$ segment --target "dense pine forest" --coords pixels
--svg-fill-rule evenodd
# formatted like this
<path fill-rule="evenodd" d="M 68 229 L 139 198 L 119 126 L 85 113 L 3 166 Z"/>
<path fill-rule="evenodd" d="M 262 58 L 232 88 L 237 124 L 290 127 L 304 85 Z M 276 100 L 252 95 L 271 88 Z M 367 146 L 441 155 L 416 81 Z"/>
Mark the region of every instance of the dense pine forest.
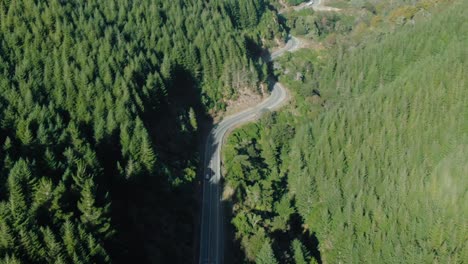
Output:
<path fill-rule="evenodd" d="M 232 263 L 462 263 L 468 259 L 467 227 L 468 115 L 468 2 L 464 0 L 322 0 L 340 12 L 320 12 L 307 9 L 282 13 L 277 10 L 307 2 L 302 0 L 141 0 L 64 1 L 0 0 L 0 263 L 191 263 L 196 259 L 199 203 L 201 144 L 215 117 L 222 116 L 227 107 L 245 91 L 260 95 L 273 75 L 290 90 L 291 100 L 284 110 L 267 114 L 256 123 L 236 130 L 228 137 L 223 153 L 224 196 L 235 243 Z M 266 50 L 283 44 L 289 34 L 299 37 L 307 49 L 285 55 L 273 63 L 264 62 Z"/>
<path fill-rule="evenodd" d="M 279 59 L 275 64 L 275 70 L 281 82 L 290 89 L 294 99 L 284 111 L 269 114 L 258 122 L 237 130 L 229 137 L 224 154 L 227 194 L 232 202 L 232 224 L 241 253 L 233 263 L 245 261 L 259 263 L 465 263 L 468 257 L 466 216 L 468 212 L 467 200 L 468 142 L 468 45 L 468 1 L 401 1 L 400 5 L 374 8 L 371 2 L 361 6 L 359 13 L 329 14 L 304 11 L 285 15 L 290 29 L 298 32 L 304 28 L 290 20 L 310 21 L 315 30 L 302 31 L 304 38 L 325 42 L 326 49 L 302 50 Z M 328 32 L 318 30 L 326 25 Z M 341 1 L 341 7 L 349 3 Z"/>
<path fill-rule="evenodd" d="M 208 114 L 225 110 L 227 100 L 235 98 L 241 88 L 256 91 L 266 77 L 266 66 L 259 58 L 259 50 L 282 41 L 286 35 L 277 22 L 276 13 L 268 8 L 268 3 L 262 0 L 196 1 L 143 0 L 65 1 L 0 0 L 0 263 L 190 263 L 193 257 L 197 203 L 195 198 L 199 132 L 210 123 Z"/>

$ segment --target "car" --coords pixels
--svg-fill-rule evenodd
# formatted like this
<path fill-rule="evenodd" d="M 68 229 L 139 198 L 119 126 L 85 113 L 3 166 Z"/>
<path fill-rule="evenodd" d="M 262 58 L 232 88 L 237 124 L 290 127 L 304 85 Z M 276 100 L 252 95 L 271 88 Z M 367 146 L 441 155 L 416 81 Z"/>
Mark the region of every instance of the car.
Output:
<path fill-rule="evenodd" d="M 210 175 L 208 172 L 205 176 L 205 179 L 208 180 L 210 179 Z"/>

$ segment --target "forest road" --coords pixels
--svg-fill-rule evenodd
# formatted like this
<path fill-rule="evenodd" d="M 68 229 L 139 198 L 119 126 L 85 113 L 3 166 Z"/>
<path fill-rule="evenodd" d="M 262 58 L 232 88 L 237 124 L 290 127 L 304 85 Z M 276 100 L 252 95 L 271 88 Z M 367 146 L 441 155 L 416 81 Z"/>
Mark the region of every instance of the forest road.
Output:
<path fill-rule="evenodd" d="M 288 93 L 280 83 L 276 82 L 273 86 L 270 96 L 262 102 L 256 106 L 227 117 L 221 122 L 213 127 L 209 134 L 205 145 L 203 177 L 203 187 L 202 208 L 199 264 L 220 264 L 224 262 L 224 231 L 222 201 L 221 168 L 221 149 L 227 133 L 234 128 L 244 123 L 257 119 L 260 115 L 266 111 L 272 111 L 280 107 L 288 99 Z M 270 56 L 270 60 L 273 60 L 286 52 L 290 52 L 296 50 L 300 47 L 300 41 L 292 36 L 284 47 L 274 52 Z"/>

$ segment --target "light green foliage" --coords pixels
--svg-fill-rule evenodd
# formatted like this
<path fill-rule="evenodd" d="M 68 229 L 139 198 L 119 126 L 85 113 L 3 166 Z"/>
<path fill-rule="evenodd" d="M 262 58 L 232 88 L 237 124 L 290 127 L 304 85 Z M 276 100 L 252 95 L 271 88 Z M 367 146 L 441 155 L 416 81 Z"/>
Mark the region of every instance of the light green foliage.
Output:
<path fill-rule="evenodd" d="M 278 262 L 275 257 L 269 241 L 265 241 L 261 249 L 256 258 L 255 263 L 258 264 L 277 264 Z"/>
<path fill-rule="evenodd" d="M 335 89 L 336 94 L 330 103 L 330 109 L 311 125 L 315 128 L 304 132 L 312 134 L 316 141 L 305 144 L 307 136 L 297 133 L 296 151 L 306 153 L 303 159 L 293 159 L 291 170 L 306 165 L 303 170 L 291 175 L 289 183 L 297 199 L 298 210 L 307 225 L 318 234 L 322 259 L 328 262 L 365 262 L 379 260 L 382 264 L 397 259 L 402 262 L 459 262 L 463 257 L 463 236 L 457 235 L 467 233 L 463 225 L 463 216 L 468 209 L 465 205 L 460 207 L 467 196 L 458 189 L 467 184 L 460 169 L 466 166 L 466 161 L 446 163 L 466 154 L 467 136 L 465 119 L 456 118 L 468 114 L 465 79 L 468 75 L 466 71 L 466 23 L 461 22 L 467 14 L 460 3 L 432 21 L 409 28 L 382 41 L 368 44 L 364 49 L 340 55 L 321 73 L 320 90 Z M 445 237 L 445 242 L 435 244 L 431 232 L 438 232 L 438 237 Z"/>
<path fill-rule="evenodd" d="M 320 70 L 328 57 L 328 51 L 300 50 L 279 58 L 275 74 L 279 77 L 279 81 L 289 88 L 296 99 L 295 105 L 292 106 L 297 108 L 296 111 L 301 112 L 300 116 L 291 115 L 289 119 L 302 119 L 309 120 L 317 117 L 320 112 L 323 111 L 324 98 L 327 98 L 330 91 L 319 90 L 317 79 L 320 78 Z"/>
<path fill-rule="evenodd" d="M 271 224 L 273 232 L 275 230 L 287 230 L 288 228 L 288 222 L 290 218 L 291 214 L 293 214 L 295 211 L 294 207 L 291 206 L 291 204 L 290 200 L 287 196 L 283 196 L 281 200 L 280 201 L 275 203 L 275 207 L 274 210 L 278 215 L 274 217 L 274 218 Z"/>
<path fill-rule="evenodd" d="M 466 21 L 468 6 L 467 1 L 458 1 L 445 10 L 433 11 L 431 18 L 416 20 L 414 24 L 406 23 L 396 31 L 379 36 L 371 35 L 358 47 L 347 41 L 335 49 L 318 55 L 310 53 L 310 66 L 307 66 L 306 51 L 280 59 L 277 71 L 281 81 L 297 95 L 295 105 L 288 108 L 294 129 L 294 138 L 286 143 L 289 151 L 277 160 L 280 166 L 273 165 L 275 160 L 269 151 L 261 151 L 268 163 L 254 165 L 251 171 L 261 167 L 267 170 L 266 178 L 275 177 L 274 168 L 279 167 L 280 180 L 285 177 L 287 190 L 277 197 L 273 213 L 265 216 L 259 223 L 263 223 L 266 237 L 275 242 L 284 237 L 277 231 L 284 229 L 279 213 L 285 200 L 291 201 L 292 210 L 283 210 L 287 213 L 297 211 L 300 216 L 300 233 L 289 233 L 291 249 L 277 248 L 276 255 L 284 263 L 305 263 L 319 261 L 331 263 L 463 263 L 467 255 L 466 238 L 467 190 L 468 123 L 464 116 L 468 116 L 467 61 L 468 25 Z M 267 119 L 257 126 L 259 133 L 254 137 L 257 142 L 269 142 L 269 134 L 261 132 L 283 125 Z M 315 234 L 319 243 L 316 249 L 303 238 L 304 233 L 312 238 Z M 237 208 L 244 208 L 243 196 L 239 195 Z M 313 257 L 308 260 L 305 248 Z M 287 252 L 290 257 L 282 256 L 282 252 Z M 242 194 L 243 186 L 236 190 Z M 299 71 L 303 78 L 296 78 Z M 235 215 L 245 212 L 239 209 Z M 322 94 L 317 96 L 313 89 Z"/>
<path fill-rule="evenodd" d="M 286 24 L 291 30 L 292 35 L 304 37 L 309 39 L 322 40 L 332 33 L 339 34 L 345 34 L 351 31 L 354 25 L 354 20 L 353 16 L 348 15 L 335 12 L 316 12 L 310 8 L 309 8 L 298 11 L 285 14 Z"/>
<path fill-rule="evenodd" d="M 245 251 L 247 259 L 251 260 L 251 261 L 255 260 L 262 248 L 265 243 L 269 243 L 264 230 L 263 228 L 256 228 L 256 231 L 251 233 L 249 236 L 243 236 L 241 240 L 241 243 Z"/>
<path fill-rule="evenodd" d="M 190 108 L 189 112 L 189 116 L 190 122 L 192 129 L 196 131 L 198 128 L 198 126 L 195 113 L 193 109 L 194 108 Z"/>
<path fill-rule="evenodd" d="M 294 262 L 297 264 L 306 264 L 310 263 L 309 261 L 310 257 L 307 251 L 300 241 L 296 239 L 292 241 L 292 249 L 294 253 Z"/>
<path fill-rule="evenodd" d="M 92 180 L 89 179 L 85 181 L 83 188 L 81 192 L 81 197 L 78 202 L 77 207 L 81 213 L 80 219 L 83 224 L 88 228 L 94 232 L 106 235 L 109 235 L 110 223 L 109 219 L 105 217 L 109 210 L 109 204 L 102 207 L 96 206 L 95 196 L 96 188 Z"/>

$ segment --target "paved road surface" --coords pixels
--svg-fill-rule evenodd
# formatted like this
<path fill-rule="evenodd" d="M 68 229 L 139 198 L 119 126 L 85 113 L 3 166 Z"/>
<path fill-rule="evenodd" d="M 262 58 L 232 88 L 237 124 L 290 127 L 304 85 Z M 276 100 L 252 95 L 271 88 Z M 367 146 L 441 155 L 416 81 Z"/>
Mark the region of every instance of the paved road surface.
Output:
<path fill-rule="evenodd" d="M 271 53 L 270 58 L 270 60 L 273 60 L 284 54 L 287 51 L 292 52 L 300 48 L 300 40 L 299 40 L 293 36 L 290 36 L 290 38 L 284 47 L 281 48 L 276 51 Z"/>
<path fill-rule="evenodd" d="M 306 2 L 294 7 L 294 11 L 298 11 L 305 8 L 312 8 L 316 11 L 341 11 L 339 10 L 341 9 L 332 7 L 324 6 L 322 2 L 324 1 L 322 0 L 311 0 L 313 1 Z"/>
<path fill-rule="evenodd" d="M 306 2 L 296 6 L 287 6 L 278 11 L 280 14 L 289 11 L 293 8 L 296 12 L 297 11 L 307 8 L 311 8 L 315 10 L 316 11 L 334 11 L 336 12 L 341 10 L 339 8 L 329 7 L 324 5 L 323 0 L 312 0 L 307 2 Z M 283 5 L 285 5 L 284 3 L 283 1 Z"/>
<path fill-rule="evenodd" d="M 266 110 L 276 110 L 287 98 L 287 92 L 280 83 L 276 83 L 273 87 L 270 97 L 258 105 L 254 107 L 228 117 L 214 127 L 210 132 L 205 147 L 204 163 L 202 212 L 201 227 L 199 264 L 218 264 L 223 263 L 224 237 L 223 215 L 221 203 L 222 187 L 220 182 L 221 178 L 221 148 L 227 132 L 239 125 L 255 119 Z M 287 51 L 293 51 L 299 48 L 299 41 L 292 36 L 285 46 L 270 55 L 272 60 L 280 56 Z"/>

